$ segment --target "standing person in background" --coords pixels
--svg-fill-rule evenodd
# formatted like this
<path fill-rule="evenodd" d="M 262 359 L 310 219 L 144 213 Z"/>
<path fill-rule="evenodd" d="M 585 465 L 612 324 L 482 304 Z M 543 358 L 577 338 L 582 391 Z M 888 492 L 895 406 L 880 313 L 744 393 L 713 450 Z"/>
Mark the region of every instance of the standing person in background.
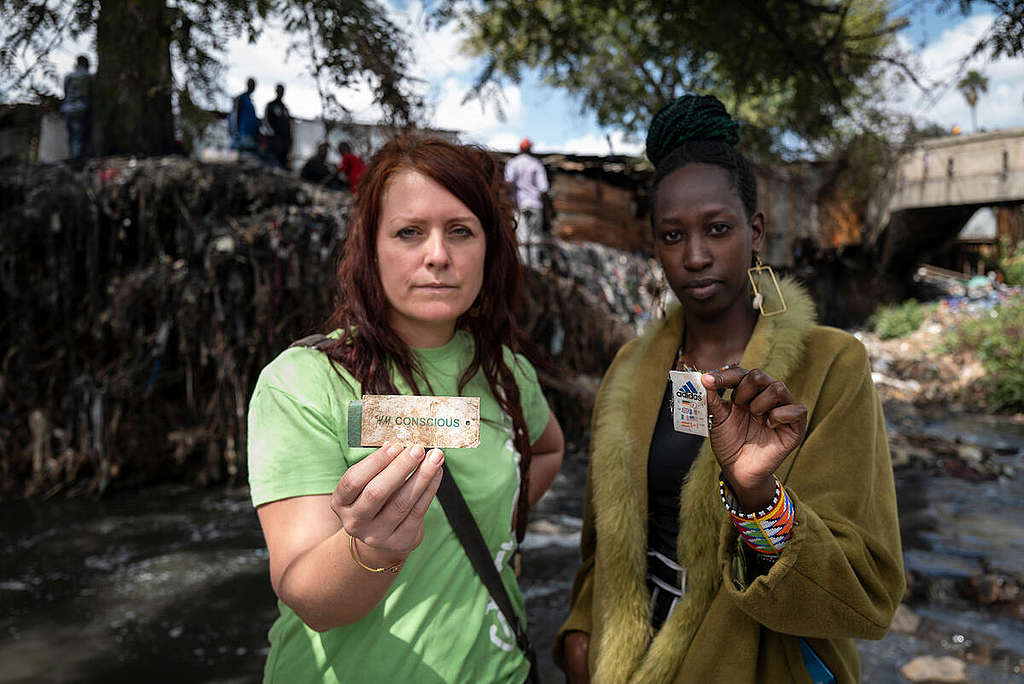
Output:
<path fill-rule="evenodd" d="M 647 156 L 655 167 L 651 191 L 654 244 L 667 281 L 678 301 L 663 320 L 653 321 L 641 337 L 624 346 L 605 375 L 595 405 L 581 544 L 581 566 L 573 586 L 570 615 L 556 638 L 555 655 L 572 682 L 756 684 L 791 682 L 854 684 L 861 681 L 856 639 L 881 639 L 886 633 L 905 586 L 895 490 L 884 419 L 864 345 L 844 331 L 817 325 L 810 295 L 792 279 L 778 282 L 759 257 L 766 235 L 765 216 L 757 210 L 756 178 L 749 162 L 735 149 L 739 128 L 716 97 L 685 95 L 657 112 L 647 135 Z M 674 414 L 687 408 L 675 402 L 702 401 L 698 392 L 673 394 L 669 370 L 696 371 L 706 394 L 708 438 L 674 430 Z"/>
<path fill-rule="evenodd" d="M 432 684 L 527 681 L 531 666 L 435 498 L 442 477 L 452 477 L 464 497 L 520 621 L 526 611 L 511 562 L 526 527 L 528 511 L 552 483 L 564 453 L 562 432 L 544 397 L 533 366 L 517 351 L 519 336 L 513 313 L 521 281 L 510 208 L 503 205 L 501 172 L 487 151 L 442 140 L 400 137 L 380 148 L 361 182 L 337 276 L 339 295 L 326 346 L 288 348 L 262 370 L 250 403 L 248 453 L 251 493 L 269 551 L 271 583 L 279 599 L 280 616 L 269 632 L 271 645 L 263 681 L 268 684 L 336 684 L 340 682 L 410 682 Z M 366 393 L 480 397 L 479 447 L 441 451 L 413 444 L 388 444 L 380 448 L 348 446 L 349 405 Z"/>
<path fill-rule="evenodd" d="M 543 196 L 549 189 L 548 178 L 543 164 L 531 154 L 532 142 L 527 138 L 520 142 L 520 153 L 506 163 L 504 175 L 506 181 L 514 186 L 518 212 L 517 217 L 517 237 L 519 242 L 521 258 L 526 264 L 536 266 L 540 263 L 541 247 L 536 247 L 532 250 L 537 259 L 531 259 L 530 245 L 543 238 Z"/>
<path fill-rule="evenodd" d="M 265 110 L 264 120 L 271 130 L 271 134 L 268 141 L 268 152 L 282 168 L 289 169 L 288 162 L 293 142 L 292 121 L 287 106 L 282 102 L 285 89 L 283 84 L 278 83 L 275 88 L 276 98 L 267 103 Z"/>
<path fill-rule="evenodd" d="M 65 118 L 70 156 L 73 160 L 80 160 L 86 156 L 89 145 L 92 127 L 93 99 L 93 76 L 89 70 L 90 64 L 86 55 L 79 55 L 76 60 L 76 68 L 64 78 L 64 100 L 61 106 L 61 113 Z"/>
<path fill-rule="evenodd" d="M 365 168 L 365 164 L 361 158 L 353 152 L 351 145 L 345 141 L 338 142 L 338 151 L 341 159 L 337 167 L 337 174 L 343 174 L 347 180 L 349 189 L 353 194 L 357 193 L 359 182 Z"/>
<path fill-rule="evenodd" d="M 231 137 L 231 147 L 242 152 L 249 152 L 258 155 L 260 151 L 259 146 L 260 122 L 251 98 L 256 86 L 256 81 L 250 77 L 247 81 L 247 86 L 245 91 L 234 98 L 228 121 L 229 133 Z"/>

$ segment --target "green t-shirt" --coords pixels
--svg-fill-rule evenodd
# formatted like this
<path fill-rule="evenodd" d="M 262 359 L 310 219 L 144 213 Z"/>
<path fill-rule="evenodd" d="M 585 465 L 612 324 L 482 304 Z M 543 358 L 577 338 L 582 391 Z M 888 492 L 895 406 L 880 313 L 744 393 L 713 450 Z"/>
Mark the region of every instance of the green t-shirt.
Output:
<path fill-rule="evenodd" d="M 430 683 L 467 682 L 524 682 L 530 668 L 504 618 L 475 573 L 436 499 L 426 513 L 424 539 L 408 558 L 387 595 L 374 610 L 357 623 L 318 633 L 306 626 L 291 609 L 279 601 L 280 616 L 269 632 L 271 646 L 263 681 L 287 684 L 350 682 Z M 361 396 L 359 384 L 344 371 L 346 386 L 322 352 L 306 348 L 289 348 L 263 369 L 250 403 L 248 422 L 248 453 L 251 494 L 254 506 L 289 497 L 332 493 L 345 469 L 375 450 L 347 446 L 347 405 Z M 465 386 L 462 396 L 480 396 L 480 446 L 475 449 L 445 449 L 446 461 L 478 523 L 514 605 L 525 625 L 524 605 L 510 561 L 516 546 L 510 523 L 519 492 L 518 453 L 513 447 L 511 419 L 502 412 L 481 372 Z M 474 342 L 469 334 L 458 331 L 450 342 L 439 348 L 414 350 L 437 396 L 457 396 L 459 379 L 472 358 Z M 531 444 L 547 426 L 549 410 L 532 366 L 522 357 L 506 350 L 506 359 L 515 374 Z M 410 393 L 404 382 L 394 379 L 400 392 Z"/>

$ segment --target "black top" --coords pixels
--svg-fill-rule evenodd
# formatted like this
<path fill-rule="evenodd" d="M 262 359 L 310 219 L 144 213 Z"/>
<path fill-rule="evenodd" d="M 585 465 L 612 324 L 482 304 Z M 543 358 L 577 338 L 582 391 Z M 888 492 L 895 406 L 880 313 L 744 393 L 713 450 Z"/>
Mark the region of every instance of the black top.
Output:
<path fill-rule="evenodd" d="M 647 546 L 675 560 L 679 528 L 679 499 L 683 480 L 697 456 L 704 437 L 678 432 L 673 428 L 671 410 L 671 383 L 667 382 L 660 410 L 650 446 L 648 465 L 649 538 Z"/>
<path fill-rule="evenodd" d="M 291 139 L 291 120 L 289 112 L 281 99 L 276 99 L 271 101 L 266 105 L 264 118 L 272 130 L 274 135 L 283 138 Z"/>
<path fill-rule="evenodd" d="M 317 156 L 312 156 L 304 165 L 300 172 L 300 177 L 304 180 L 312 182 L 320 182 L 330 176 L 333 171 L 321 157 Z"/>
<path fill-rule="evenodd" d="M 674 596 L 671 592 L 657 591 L 653 576 L 674 587 L 681 586 L 679 572 L 658 558 L 657 553 L 674 563 L 678 562 L 676 553 L 679 528 L 680 496 L 682 485 L 687 473 L 697 456 L 705 438 L 676 431 L 672 424 L 671 401 L 671 382 L 667 381 L 663 399 L 650 445 L 648 463 L 648 586 L 654 597 L 652 624 L 658 629 L 673 607 Z"/>

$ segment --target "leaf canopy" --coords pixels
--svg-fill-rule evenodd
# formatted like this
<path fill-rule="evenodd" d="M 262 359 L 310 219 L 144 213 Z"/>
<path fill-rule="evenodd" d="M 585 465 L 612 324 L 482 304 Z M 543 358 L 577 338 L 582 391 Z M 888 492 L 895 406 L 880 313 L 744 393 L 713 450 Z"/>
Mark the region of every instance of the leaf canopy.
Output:
<path fill-rule="evenodd" d="M 476 86 L 501 77 L 518 82 L 526 70 L 536 70 L 545 83 L 576 95 L 582 110 L 592 111 L 600 124 L 640 134 L 660 106 L 685 92 L 713 93 L 754 130 L 755 137 L 776 141 L 795 136 L 798 145 L 832 144 L 855 119 L 855 111 L 880 94 L 882 76 L 891 65 L 906 67 L 893 35 L 907 23 L 906 19 L 891 16 L 885 0 L 726 0 L 679 3 L 654 0 L 484 0 L 472 3 L 449 0 L 437 14 L 458 21 L 469 34 L 466 49 L 489 60 Z"/>

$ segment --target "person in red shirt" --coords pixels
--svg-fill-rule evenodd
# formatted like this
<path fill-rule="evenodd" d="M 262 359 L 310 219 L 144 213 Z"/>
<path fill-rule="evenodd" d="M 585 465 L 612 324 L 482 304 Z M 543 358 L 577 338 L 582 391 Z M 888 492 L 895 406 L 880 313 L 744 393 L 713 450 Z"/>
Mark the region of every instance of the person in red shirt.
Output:
<path fill-rule="evenodd" d="M 353 152 L 351 145 L 347 141 L 343 141 L 338 144 L 338 151 L 341 156 L 341 161 L 336 168 L 339 174 L 345 174 L 350 190 L 354 195 L 357 191 L 359 179 L 366 165 L 361 158 Z"/>

